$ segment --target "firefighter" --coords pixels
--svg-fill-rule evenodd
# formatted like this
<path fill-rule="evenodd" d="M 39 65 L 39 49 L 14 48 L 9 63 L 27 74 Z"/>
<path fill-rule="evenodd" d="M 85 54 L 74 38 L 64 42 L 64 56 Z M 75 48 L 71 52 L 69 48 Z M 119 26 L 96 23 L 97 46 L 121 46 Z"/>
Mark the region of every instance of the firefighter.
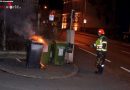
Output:
<path fill-rule="evenodd" d="M 107 39 L 105 35 L 104 29 L 98 29 L 98 35 L 99 37 L 98 38 L 93 45 L 94 48 L 95 46 L 97 55 L 96 67 L 97 71 L 96 69 L 95 73 L 102 74 L 103 73 L 105 58 L 106 58 L 107 46 Z"/>

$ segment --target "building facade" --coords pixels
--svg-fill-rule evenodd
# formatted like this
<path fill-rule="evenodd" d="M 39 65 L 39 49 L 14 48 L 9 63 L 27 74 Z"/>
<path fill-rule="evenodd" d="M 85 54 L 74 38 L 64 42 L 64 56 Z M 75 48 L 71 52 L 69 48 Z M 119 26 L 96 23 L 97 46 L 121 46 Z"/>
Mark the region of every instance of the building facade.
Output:
<path fill-rule="evenodd" d="M 74 9 L 75 11 L 75 13 L 73 25 L 73 29 L 77 30 L 81 30 L 85 31 L 85 30 L 101 28 L 101 27 L 106 28 L 111 27 L 111 26 L 114 22 L 114 1 L 109 0 L 105 1 L 101 0 L 64 0 L 64 7 L 63 20 L 62 29 L 67 28 L 67 25 L 70 26 L 68 25 L 71 10 Z"/>

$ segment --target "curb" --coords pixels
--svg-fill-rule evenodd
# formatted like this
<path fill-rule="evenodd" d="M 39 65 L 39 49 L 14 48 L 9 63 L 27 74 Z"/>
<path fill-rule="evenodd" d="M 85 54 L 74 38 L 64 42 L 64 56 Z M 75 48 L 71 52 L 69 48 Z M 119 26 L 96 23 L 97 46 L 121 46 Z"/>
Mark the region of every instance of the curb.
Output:
<path fill-rule="evenodd" d="M 6 72 L 10 74 L 15 74 L 13 75 L 21 76 L 29 78 L 39 78 L 41 77 L 32 76 L 34 75 L 29 75 L 19 74 L 11 70 L 4 68 L 0 65 L 0 70 L 4 72 Z"/>
<path fill-rule="evenodd" d="M 33 75 L 27 75 L 18 73 L 11 70 L 5 68 L 0 65 L 0 70 L 4 72 L 8 72 L 7 73 L 15 75 L 24 77 L 28 78 L 41 79 L 51 79 L 49 80 L 54 79 L 63 79 L 71 77 L 77 74 L 79 70 L 78 66 L 75 64 L 73 64 L 74 69 L 72 70 L 74 71 L 69 74 L 62 76 L 56 76 L 48 77 L 44 77 Z"/>
<path fill-rule="evenodd" d="M 73 64 L 74 68 L 74 71 L 67 75 L 59 77 L 53 76 L 55 77 L 45 78 L 48 79 L 62 79 L 71 77 L 77 74 L 79 70 L 78 66 L 75 64 Z"/>
<path fill-rule="evenodd" d="M 24 51 L 18 51 L 20 52 L 16 51 L 0 51 L 0 54 L 26 54 L 26 52 Z"/>

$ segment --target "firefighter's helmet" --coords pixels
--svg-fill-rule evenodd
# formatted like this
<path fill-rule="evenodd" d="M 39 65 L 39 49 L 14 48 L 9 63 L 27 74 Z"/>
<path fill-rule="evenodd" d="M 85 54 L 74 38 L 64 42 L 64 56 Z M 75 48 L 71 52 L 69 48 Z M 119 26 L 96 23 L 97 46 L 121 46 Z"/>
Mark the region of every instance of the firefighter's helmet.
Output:
<path fill-rule="evenodd" d="M 103 34 L 105 34 L 104 29 L 98 29 L 98 33 L 101 34 L 105 35 Z"/>

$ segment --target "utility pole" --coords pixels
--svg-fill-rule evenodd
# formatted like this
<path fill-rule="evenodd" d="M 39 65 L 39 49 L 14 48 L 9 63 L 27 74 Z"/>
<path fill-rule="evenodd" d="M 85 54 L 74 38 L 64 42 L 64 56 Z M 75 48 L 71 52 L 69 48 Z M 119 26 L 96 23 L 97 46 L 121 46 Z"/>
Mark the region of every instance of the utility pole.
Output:
<path fill-rule="evenodd" d="M 75 14 L 74 11 L 76 11 L 72 9 L 71 12 L 71 19 L 70 26 L 70 30 L 67 30 L 67 41 L 68 47 L 66 48 L 69 48 L 71 52 L 69 52 L 67 51 L 66 55 L 65 59 L 66 57 L 66 62 L 69 63 L 73 63 L 74 47 L 74 43 L 75 37 L 74 39 L 75 35 L 75 31 L 73 29 L 72 31 L 73 21 L 74 18 L 73 18 Z"/>
<path fill-rule="evenodd" d="M 3 29 L 3 39 L 2 43 L 3 47 L 3 51 L 6 51 L 6 9 L 4 9 L 4 16 Z"/>
<path fill-rule="evenodd" d="M 86 1 L 88 0 L 84 0 L 84 16 L 86 19 Z"/>
<path fill-rule="evenodd" d="M 40 19 L 41 15 L 38 11 L 38 15 L 37 26 L 37 31 L 39 34 L 40 30 Z"/>
<path fill-rule="evenodd" d="M 86 29 L 86 22 L 87 24 L 86 15 L 86 1 L 88 0 L 84 0 L 84 21 L 83 19 L 84 27 L 84 33 Z"/>
<path fill-rule="evenodd" d="M 71 15 L 70 19 L 71 17 L 70 26 L 70 30 L 72 30 L 73 21 L 74 13 L 75 10 L 72 9 L 71 11 Z"/>

